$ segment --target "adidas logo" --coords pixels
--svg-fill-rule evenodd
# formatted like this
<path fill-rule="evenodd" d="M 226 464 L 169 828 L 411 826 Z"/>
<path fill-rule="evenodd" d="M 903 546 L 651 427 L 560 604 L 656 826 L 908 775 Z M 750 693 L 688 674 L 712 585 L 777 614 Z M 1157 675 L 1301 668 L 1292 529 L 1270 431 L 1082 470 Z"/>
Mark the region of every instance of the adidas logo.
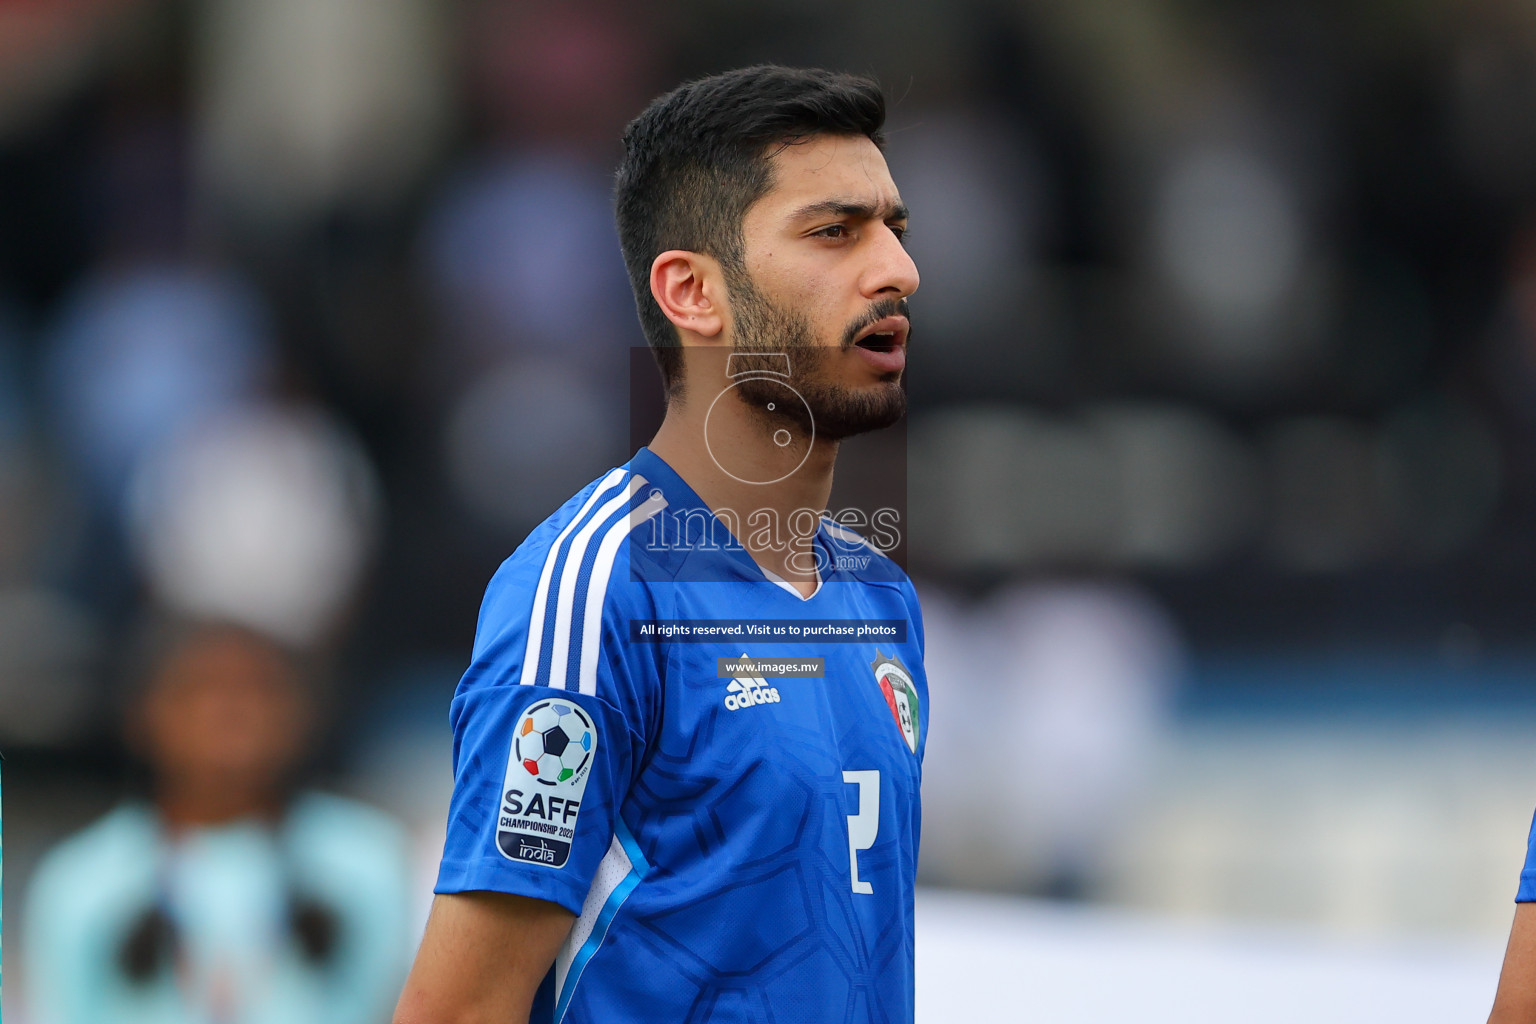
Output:
<path fill-rule="evenodd" d="M 724 706 L 732 711 L 763 704 L 780 702 L 781 698 L 778 689 L 767 685 L 764 679 L 743 679 L 737 678 L 730 681 L 727 685 L 727 693 L 724 699 Z"/>

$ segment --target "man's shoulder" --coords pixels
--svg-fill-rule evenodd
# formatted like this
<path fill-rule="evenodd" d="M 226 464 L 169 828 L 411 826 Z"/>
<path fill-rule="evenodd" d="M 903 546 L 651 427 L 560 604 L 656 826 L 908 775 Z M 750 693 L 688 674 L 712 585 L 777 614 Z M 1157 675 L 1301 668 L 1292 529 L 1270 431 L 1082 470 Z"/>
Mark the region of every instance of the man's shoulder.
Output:
<path fill-rule="evenodd" d="M 360 844 L 394 853 L 404 850 L 408 842 L 408 837 L 402 825 L 390 815 L 367 803 L 322 790 L 306 789 L 295 798 L 287 818 L 292 840 L 323 847 L 333 845 L 354 847 Z"/>
<path fill-rule="evenodd" d="M 536 528 L 501 566 L 487 586 L 478 621 L 472 665 L 459 690 L 495 681 L 522 682 L 526 665 L 545 683 L 564 671 L 592 673 L 591 661 L 604 626 L 647 615 L 653 603 L 646 584 L 659 571 L 645 561 L 645 545 L 624 543 L 666 507 L 665 498 L 628 464 L 608 471 L 581 490 Z"/>
<path fill-rule="evenodd" d="M 122 804 L 55 846 L 39 862 L 29 894 L 34 910 L 46 908 L 47 913 L 64 913 L 66 907 L 82 910 L 121 902 L 152 884 L 159 829 L 147 808 L 137 803 Z M 92 878 L 94 885 L 81 888 L 79 879 Z"/>
<path fill-rule="evenodd" d="M 394 818 L 369 804 L 320 790 L 304 790 L 294 801 L 286 819 L 286 838 L 309 870 L 322 872 L 327 884 L 383 885 L 403 884 L 408 868 L 410 839 L 404 827 Z"/>
<path fill-rule="evenodd" d="M 647 490 L 647 482 L 627 464 L 609 470 L 580 490 L 535 528 L 497 570 L 488 584 L 480 621 L 483 627 L 488 613 L 495 614 L 504 601 L 525 605 L 528 598 L 553 586 L 574 589 L 581 583 L 585 589 L 595 574 L 610 580 L 621 553 L 622 541 L 662 509 L 666 503 Z"/>

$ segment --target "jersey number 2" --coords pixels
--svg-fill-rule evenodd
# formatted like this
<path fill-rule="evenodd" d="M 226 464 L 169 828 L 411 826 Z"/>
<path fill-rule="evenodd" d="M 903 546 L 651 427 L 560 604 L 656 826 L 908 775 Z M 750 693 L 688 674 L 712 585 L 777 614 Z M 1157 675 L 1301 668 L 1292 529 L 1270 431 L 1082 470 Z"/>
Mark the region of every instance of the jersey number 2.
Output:
<path fill-rule="evenodd" d="M 879 828 L 880 783 L 878 770 L 845 770 L 842 774 L 844 783 L 858 786 L 858 812 L 847 816 L 849 857 L 852 891 L 861 894 L 873 894 L 871 884 L 860 879 L 857 855 L 859 851 L 868 849 L 874 844 Z"/>

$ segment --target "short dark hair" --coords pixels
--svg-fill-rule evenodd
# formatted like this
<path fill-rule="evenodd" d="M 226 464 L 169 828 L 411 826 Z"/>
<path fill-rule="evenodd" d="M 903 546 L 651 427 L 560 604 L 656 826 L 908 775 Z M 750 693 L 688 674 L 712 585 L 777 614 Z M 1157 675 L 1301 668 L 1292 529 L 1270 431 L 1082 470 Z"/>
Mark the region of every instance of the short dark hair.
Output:
<path fill-rule="evenodd" d="M 618 233 L 644 333 L 658 363 L 669 396 L 680 382 L 679 336 L 650 293 L 649 273 L 656 255 L 671 249 L 701 252 L 718 260 L 730 275 L 744 274 L 741 222 L 748 208 L 771 189 L 773 149 L 818 135 L 864 136 L 882 147 L 886 102 L 877 82 L 867 77 L 821 70 L 759 64 L 692 81 L 654 100 L 624 131 L 625 155 L 617 172 L 615 205 Z"/>

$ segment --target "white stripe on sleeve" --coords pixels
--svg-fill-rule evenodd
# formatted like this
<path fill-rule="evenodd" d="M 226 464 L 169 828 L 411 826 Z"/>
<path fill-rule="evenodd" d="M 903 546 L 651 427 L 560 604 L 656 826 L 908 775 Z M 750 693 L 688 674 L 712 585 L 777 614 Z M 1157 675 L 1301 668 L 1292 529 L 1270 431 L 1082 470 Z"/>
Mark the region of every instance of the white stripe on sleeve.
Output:
<path fill-rule="evenodd" d="M 668 504 L 665 498 L 658 490 L 609 530 L 600 544 L 588 588 L 583 625 L 583 642 L 580 661 L 579 692 L 586 694 L 595 694 L 598 661 L 601 643 L 601 618 L 608 585 L 620 545 L 633 530 L 659 513 Z"/>
<path fill-rule="evenodd" d="M 600 482 L 578 512 L 557 536 L 547 555 L 536 590 L 534 602 L 529 618 L 527 642 L 520 681 L 524 685 L 531 685 L 537 682 L 538 667 L 542 652 L 542 638 L 546 623 L 549 586 L 562 543 L 592 507 L 627 474 L 627 470 L 620 468 L 612 471 Z"/>
<path fill-rule="evenodd" d="M 568 665 L 572 621 L 574 616 L 575 590 L 578 581 L 580 566 L 591 538 L 603 522 L 616 511 L 631 500 L 638 489 L 646 483 L 643 477 L 634 474 L 622 492 L 606 502 L 573 539 L 564 566 L 558 591 L 551 654 L 551 664 L 548 685 L 553 688 L 567 689 Z"/>

